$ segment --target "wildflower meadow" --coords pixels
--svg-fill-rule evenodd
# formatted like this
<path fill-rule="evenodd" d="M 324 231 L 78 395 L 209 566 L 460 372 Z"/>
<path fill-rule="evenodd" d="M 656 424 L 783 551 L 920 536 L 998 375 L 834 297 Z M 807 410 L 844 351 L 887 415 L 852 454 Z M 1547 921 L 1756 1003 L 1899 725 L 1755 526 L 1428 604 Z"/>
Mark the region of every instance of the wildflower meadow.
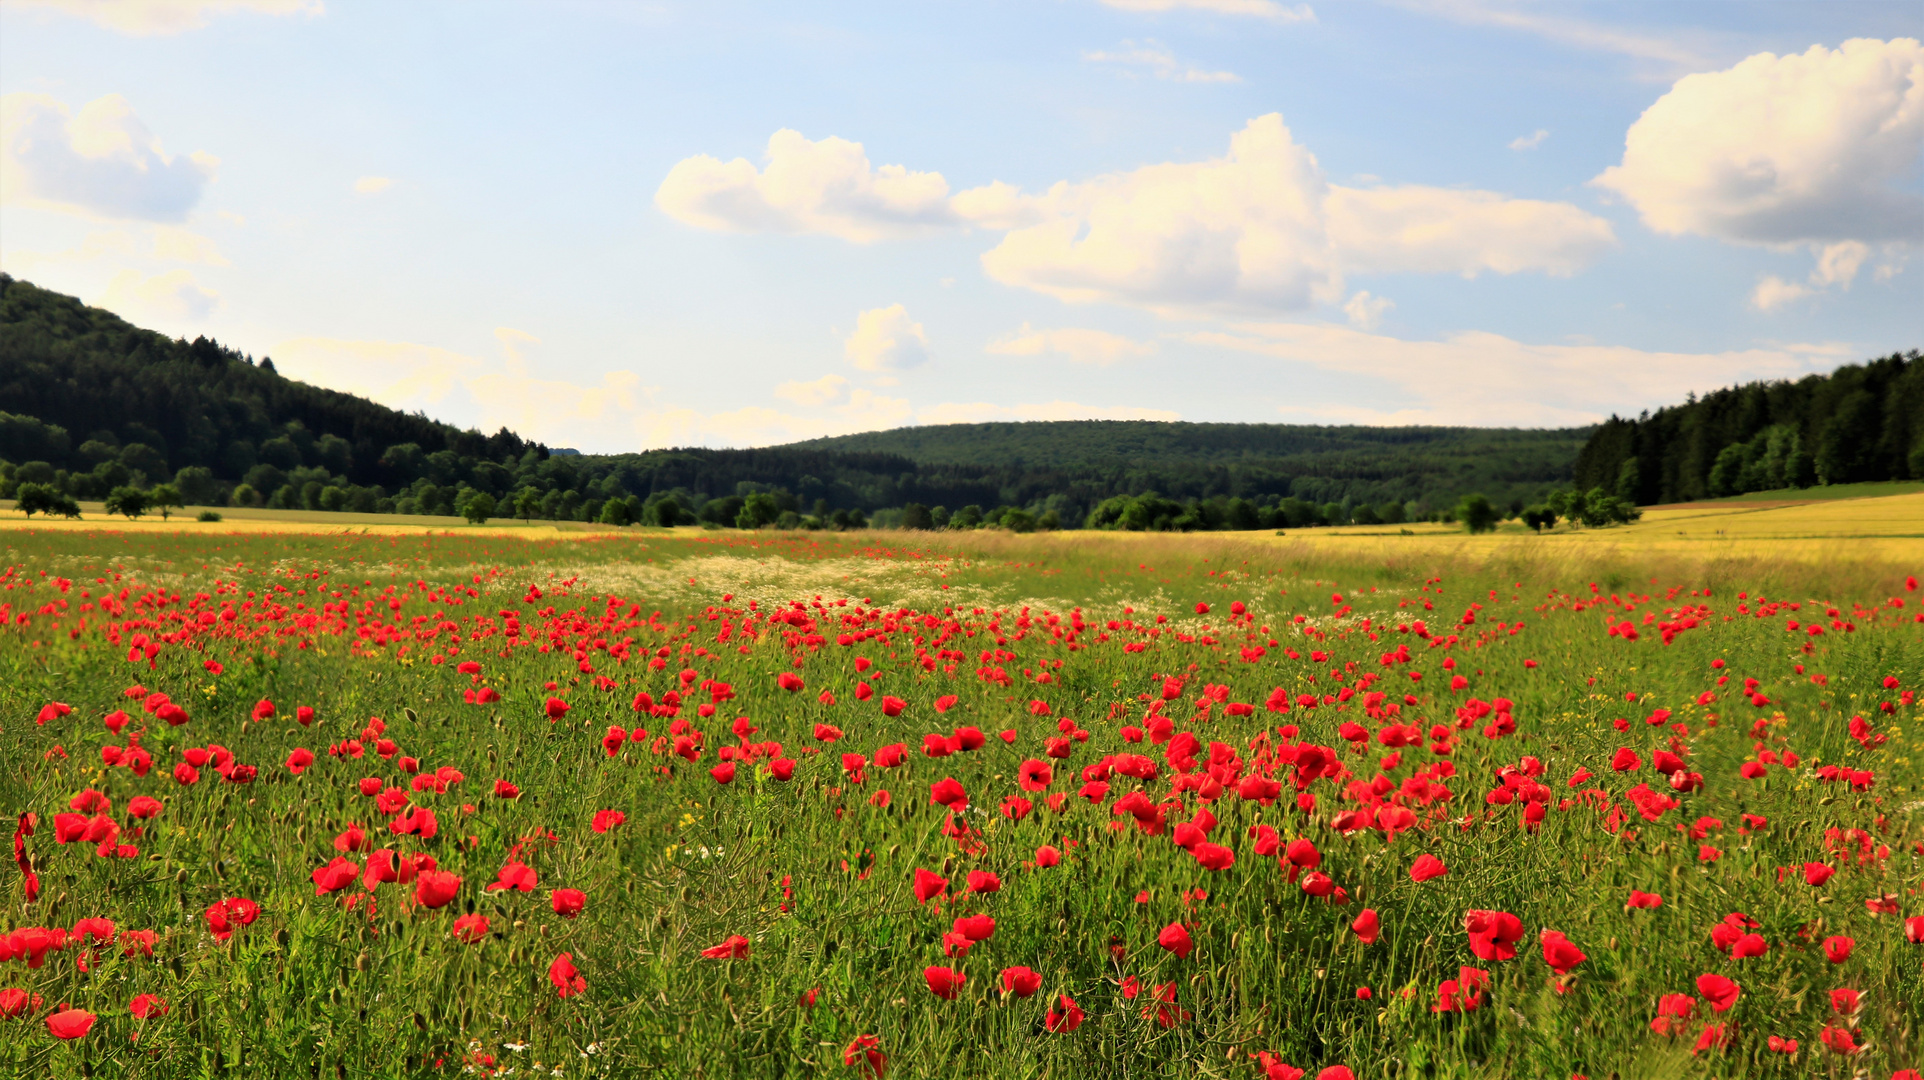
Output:
<path fill-rule="evenodd" d="M 0 1073 L 8 1076 L 1219 1077 L 1264 1080 L 1429 1077 L 1916 1077 L 1924 1059 L 1924 832 L 1918 827 L 1924 608 L 1913 566 L 1651 556 L 1615 549 L 1542 559 L 1526 535 L 1380 556 L 1219 536 L 1158 539 L 671 531 L 537 540 L 478 535 L 196 534 L 192 524 L 148 531 L 10 529 L 0 536 L 0 804 L 14 830 L 0 885 Z"/>

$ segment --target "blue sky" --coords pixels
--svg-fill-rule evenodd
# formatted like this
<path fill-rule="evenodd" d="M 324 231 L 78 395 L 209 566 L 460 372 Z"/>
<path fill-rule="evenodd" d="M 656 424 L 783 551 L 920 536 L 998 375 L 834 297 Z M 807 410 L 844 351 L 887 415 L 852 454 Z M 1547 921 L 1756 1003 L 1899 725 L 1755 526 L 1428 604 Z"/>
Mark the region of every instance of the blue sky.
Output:
<path fill-rule="evenodd" d="M 608 452 L 669 445 L 758 445 L 855 430 L 963 420 L 1140 416 L 1191 420 L 1556 426 L 1659 406 L 1737 380 L 1789 377 L 1924 344 L 1924 182 L 1924 10 L 1914 3 L 1284 3 L 1265 0 L 1035 0 L 1008 4 L 360 3 L 345 0 L 6 0 L 0 3 L 0 268 L 175 335 L 208 334 L 304 378 L 489 431 L 504 424 L 554 445 Z"/>

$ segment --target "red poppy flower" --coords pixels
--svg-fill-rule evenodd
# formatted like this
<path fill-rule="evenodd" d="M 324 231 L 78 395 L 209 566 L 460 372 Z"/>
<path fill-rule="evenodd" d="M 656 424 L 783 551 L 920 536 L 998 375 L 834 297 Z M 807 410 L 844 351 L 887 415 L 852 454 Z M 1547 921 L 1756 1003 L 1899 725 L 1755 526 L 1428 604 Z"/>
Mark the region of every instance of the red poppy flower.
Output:
<path fill-rule="evenodd" d="M 1660 895 L 1632 889 L 1625 907 L 1649 910 L 1654 910 L 1662 905 L 1663 901 Z"/>
<path fill-rule="evenodd" d="M 1045 1017 L 1045 1028 L 1052 1033 L 1064 1033 L 1073 1032 L 1084 1021 L 1084 1013 L 1074 1000 L 1065 994 L 1059 995 L 1057 1004 L 1049 1009 Z"/>
<path fill-rule="evenodd" d="M 1161 947 L 1176 954 L 1180 959 L 1186 959 L 1193 950 L 1193 940 L 1188 930 L 1179 922 L 1172 922 L 1159 933 L 1157 941 Z"/>
<path fill-rule="evenodd" d="M 581 977 L 573 962 L 572 953 L 563 953 L 558 955 L 552 963 L 548 972 L 549 981 L 555 986 L 559 997 L 563 998 L 584 993 L 586 989 L 585 979 Z"/>
<path fill-rule="evenodd" d="M 25 991 L 17 988 L 0 989 L 0 1018 L 17 1018 L 25 1014 L 34 1005 Z"/>
<path fill-rule="evenodd" d="M 1845 962 L 1849 959 L 1855 944 L 1854 939 L 1847 936 L 1832 936 L 1825 939 L 1822 945 L 1823 950 L 1828 960 L 1834 964 L 1840 964 Z"/>
<path fill-rule="evenodd" d="M 736 770 L 736 763 L 732 761 L 726 761 L 708 770 L 714 780 L 719 784 L 725 785 L 731 783 L 735 776 Z"/>
<path fill-rule="evenodd" d="M 732 934 L 719 944 L 701 951 L 701 956 L 705 958 L 730 960 L 746 958 L 749 954 L 751 943 L 747 937 Z"/>
<path fill-rule="evenodd" d="M 170 1010 L 164 1001 L 153 994 L 144 993 L 135 996 L 130 1002 L 129 1008 L 131 1013 L 135 1018 L 143 1020 L 163 1015 Z"/>
<path fill-rule="evenodd" d="M 1696 980 L 1696 989 L 1711 1005 L 1716 1012 L 1725 1012 L 1732 1008 L 1740 996 L 1741 990 L 1739 985 L 1725 977 L 1713 974 L 1702 974 Z"/>
<path fill-rule="evenodd" d="M 1192 855 L 1203 868 L 1214 871 L 1221 871 L 1231 868 L 1235 861 L 1235 855 L 1230 848 L 1208 842 L 1196 843 L 1190 850 Z"/>
<path fill-rule="evenodd" d="M 557 721 L 570 711 L 570 706 L 564 701 L 556 697 L 549 697 L 544 704 L 544 713 L 553 721 Z"/>
<path fill-rule="evenodd" d="M 879 1039 L 873 1034 L 862 1034 L 852 1041 L 845 1051 L 844 1061 L 846 1066 L 855 1066 L 859 1063 L 864 1064 L 873 1080 L 880 1080 L 885 1075 L 886 1057 L 879 1047 Z"/>
<path fill-rule="evenodd" d="M 574 918 L 584 910 L 586 897 L 582 890 L 567 888 L 555 889 L 551 894 L 551 906 L 555 913 L 567 918 Z"/>
<path fill-rule="evenodd" d="M 87 1034 L 97 1019 L 95 1014 L 77 1009 L 68 1009 L 49 1015 L 45 1021 L 48 1031 L 58 1039 L 69 1040 L 80 1038 Z"/>
<path fill-rule="evenodd" d="M 352 886 L 361 875 L 361 865 L 338 855 L 325 866 L 315 869 L 310 875 L 315 888 L 315 896 L 321 896 Z"/>
<path fill-rule="evenodd" d="M 1865 1049 L 1855 1044 L 1853 1034 L 1848 1028 L 1827 1025 L 1820 1033 L 1820 1042 L 1834 1053 L 1845 1055 L 1856 1054 Z"/>
<path fill-rule="evenodd" d="M 1807 862 L 1803 868 L 1804 875 L 1808 884 L 1814 887 L 1822 887 L 1835 873 L 1835 867 L 1825 863 Z"/>
<path fill-rule="evenodd" d="M 1484 910 L 1472 910 L 1465 915 L 1465 925 L 1473 953 L 1480 959 L 1487 961 L 1502 961 L 1514 958 L 1516 942 L 1522 937 L 1523 928 L 1519 919 L 1510 913 Z"/>
<path fill-rule="evenodd" d="M 1408 873 L 1412 881 L 1419 883 L 1447 874 L 1448 870 L 1441 860 L 1432 855 L 1426 853 L 1418 856 Z"/>
<path fill-rule="evenodd" d="M 305 748 L 295 748 L 288 756 L 284 764 L 290 773 L 297 776 L 304 772 L 315 760 L 313 753 Z"/>
<path fill-rule="evenodd" d="M 904 699 L 885 695 L 882 700 L 882 710 L 885 716 L 893 718 L 899 716 L 906 708 L 908 704 Z"/>
<path fill-rule="evenodd" d="M 944 778 L 930 786 L 930 804 L 947 806 L 953 809 L 965 808 L 968 802 L 966 793 L 961 783 L 953 778 Z"/>
<path fill-rule="evenodd" d="M 1051 785 L 1053 778 L 1053 770 L 1051 764 L 1038 759 L 1031 758 L 1026 760 L 1019 766 L 1017 771 L 1019 786 L 1026 791 L 1035 792 L 1044 790 Z"/>
<path fill-rule="evenodd" d="M 947 888 L 949 883 L 947 879 L 925 869 L 917 868 L 914 874 L 913 892 L 919 903 L 926 904 L 931 899 L 942 894 Z"/>
<path fill-rule="evenodd" d="M 777 684 L 780 689 L 792 693 L 802 691 L 805 687 L 804 681 L 800 676 L 790 672 L 783 672 L 777 675 Z"/>
<path fill-rule="evenodd" d="M 433 870 L 420 873 L 417 878 L 415 896 L 417 902 L 425 907 L 438 909 L 453 901 L 458 894 L 462 881 L 460 877 L 448 871 Z"/>
<path fill-rule="evenodd" d="M 1378 913 L 1373 909 L 1366 909 L 1351 923 L 1351 929 L 1364 944 L 1373 944 L 1377 941 L 1380 931 L 1380 922 Z"/>
<path fill-rule="evenodd" d="M 999 892 L 1002 886 L 999 876 L 992 872 L 986 871 L 969 871 L 967 878 L 967 887 L 970 892 L 983 894 Z"/>
<path fill-rule="evenodd" d="M 1016 966 L 1002 970 L 1001 979 L 1004 992 L 1025 999 L 1036 993 L 1041 985 L 1042 977 L 1039 973 L 1025 966 Z"/>
<path fill-rule="evenodd" d="M 1306 1074 L 1304 1069 L 1297 1068 L 1275 1057 L 1272 1053 L 1266 1051 L 1256 1054 L 1259 1066 L 1263 1071 L 1263 1080 L 1300 1080 Z"/>
<path fill-rule="evenodd" d="M 465 943 L 475 943 L 485 938 L 489 931 L 490 925 L 488 918 L 480 915 L 465 915 L 455 919 L 450 936 Z"/>
<path fill-rule="evenodd" d="M 978 915 L 959 917 L 953 921 L 953 932 L 974 942 L 987 940 L 994 935 L 996 921 L 990 916 L 983 913 Z"/>
<path fill-rule="evenodd" d="M 1830 999 L 1834 1013 L 1840 1016 L 1852 1016 L 1859 1010 L 1861 1003 L 1861 992 L 1855 989 L 1847 988 L 1840 988 L 1830 991 Z"/>
<path fill-rule="evenodd" d="M 1347 1066 L 1338 1065 L 1326 1067 L 1317 1073 L 1317 1080 L 1356 1080 L 1353 1073 Z"/>
<path fill-rule="evenodd" d="M 1037 867 L 1042 868 L 1054 867 L 1061 862 L 1061 852 L 1052 845 L 1042 845 L 1035 851 L 1035 863 Z"/>
<path fill-rule="evenodd" d="M 1560 975 L 1566 974 L 1577 965 L 1582 963 L 1588 958 L 1575 944 L 1571 942 L 1559 931 L 1547 929 L 1541 932 L 1540 941 L 1546 963 Z"/>
<path fill-rule="evenodd" d="M 967 981 L 965 975 L 951 968 L 939 966 L 929 966 L 924 969 L 925 980 L 931 992 L 943 1000 L 953 1000 Z"/>
<path fill-rule="evenodd" d="M 592 819 L 591 826 L 592 831 L 599 834 L 607 832 L 625 822 L 625 815 L 622 811 L 615 809 L 607 809 L 596 812 Z"/>

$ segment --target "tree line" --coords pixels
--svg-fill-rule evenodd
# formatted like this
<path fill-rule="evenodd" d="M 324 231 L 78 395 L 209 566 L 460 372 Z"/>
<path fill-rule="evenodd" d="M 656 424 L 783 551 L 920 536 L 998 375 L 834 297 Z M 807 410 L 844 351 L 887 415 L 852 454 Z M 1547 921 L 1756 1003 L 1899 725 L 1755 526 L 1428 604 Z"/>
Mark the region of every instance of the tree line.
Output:
<path fill-rule="evenodd" d="M 1578 488 L 1601 488 L 1639 505 L 1664 504 L 1774 490 L 1872 481 L 1924 479 L 1924 358 L 1916 349 L 1792 381 L 1756 382 L 1721 390 L 1630 419 L 1613 416 L 1598 428 L 1576 458 L 1573 471 Z"/>

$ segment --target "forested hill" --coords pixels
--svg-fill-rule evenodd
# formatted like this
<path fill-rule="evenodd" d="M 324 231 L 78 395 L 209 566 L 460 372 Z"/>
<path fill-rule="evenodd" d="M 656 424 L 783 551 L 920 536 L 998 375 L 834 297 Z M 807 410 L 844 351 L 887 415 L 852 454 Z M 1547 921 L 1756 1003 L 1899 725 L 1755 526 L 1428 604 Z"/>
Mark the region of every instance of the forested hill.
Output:
<path fill-rule="evenodd" d="M 192 504 L 436 514 L 466 513 L 649 524 L 702 520 L 720 524 L 855 527 L 872 515 L 883 522 L 1082 524 L 1105 499 L 1142 496 L 1159 528 L 1218 528 L 1389 521 L 1440 514 L 1469 492 L 1518 509 L 1566 483 L 1588 430 L 1533 431 L 1459 428 L 1363 428 L 1099 421 L 942 426 L 748 450 L 681 449 L 610 455 L 555 454 L 504 429 L 490 436 L 285 378 L 271 365 L 204 338 L 172 340 L 63 295 L 0 274 L 0 498 L 14 498 L 30 483 L 39 498 L 104 499 L 123 489 L 163 493 Z"/>
<path fill-rule="evenodd" d="M 442 452 L 468 464 L 514 462 L 531 453 L 544 459 L 547 452 L 504 430 L 491 437 L 280 376 L 267 358 L 260 362 L 203 337 L 189 343 L 136 327 L 106 311 L 0 273 L 0 458 L 17 463 L 42 462 L 69 473 L 86 473 L 115 462 L 154 481 L 172 479 L 180 469 L 199 468 L 230 483 L 252 478 L 270 493 L 303 467 L 356 486 L 405 483 L 406 464 L 385 460 L 390 447 L 409 446 L 422 458 Z M 108 466 L 104 476 L 123 483 L 130 474 Z"/>
<path fill-rule="evenodd" d="M 807 441 L 776 449 L 884 453 L 910 459 L 924 470 L 979 468 L 1017 487 L 1039 480 L 1086 501 L 1150 491 L 1182 499 L 1229 495 L 1254 499 L 1292 497 L 1318 503 L 1419 502 L 1442 507 L 1464 493 L 1481 490 L 1500 502 L 1532 499 L 1570 479 L 1570 468 L 1591 429 L 1546 430 L 1433 427 L 1329 427 L 1298 425 L 1089 420 L 959 424 L 905 428 Z"/>
<path fill-rule="evenodd" d="M 1924 478 L 1924 355 L 1912 350 L 1795 381 L 1759 382 L 1721 390 L 1635 419 L 1612 418 L 1598 428 L 1577 458 L 1574 477 L 1579 488 L 1601 487 L 1643 505 L 1660 504 L 1814 485 Z"/>

